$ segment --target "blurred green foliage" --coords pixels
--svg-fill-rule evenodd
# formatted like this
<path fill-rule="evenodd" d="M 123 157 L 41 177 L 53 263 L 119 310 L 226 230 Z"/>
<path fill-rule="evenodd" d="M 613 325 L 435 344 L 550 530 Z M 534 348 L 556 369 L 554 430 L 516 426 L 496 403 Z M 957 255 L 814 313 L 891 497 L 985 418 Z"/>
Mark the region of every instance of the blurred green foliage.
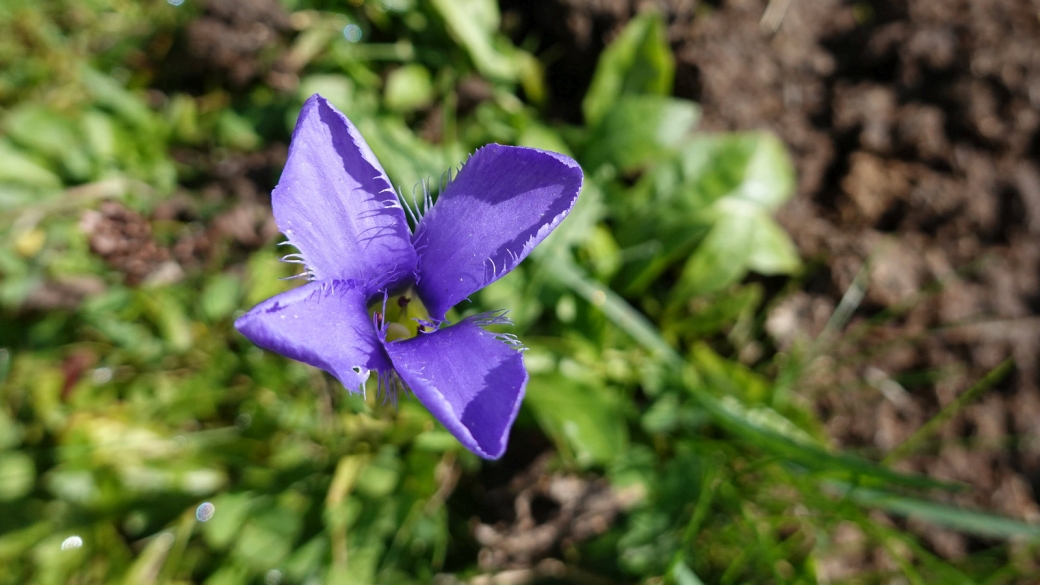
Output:
<path fill-rule="evenodd" d="M 819 564 L 841 553 L 832 536 L 838 525 L 853 524 L 892 561 L 862 582 L 1004 582 L 1018 575 L 1009 551 L 998 544 L 953 566 L 938 559 L 908 534 L 868 512 L 874 507 L 994 538 L 1037 539 L 1036 527 L 940 504 L 946 484 L 909 476 L 833 448 L 793 390 L 810 350 L 774 355 L 760 331 L 766 294 L 760 275 L 799 275 L 798 253 L 771 215 L 794 190 L 793 168 L 779 139 L 766 133 L 699 134 L 697 104 L 670 97 L 675 70 L 661 19 L 651 12 L 634 19 L 603 54 L 583 103 L 585 125 L 569 127 L 547 122 L 541 62 L 500 33 L 501 14 L 492 0 L 403 0 L 358 3 L 344 11 L 319 0 L 288 0 L 280 37 L 257 53 L 256 78 L 230 84 L 227 71 L 185 72 L 187 29 L 206 12 L 198 2 L 0 2 L 0 488 L 0 583 L 429 583 L 441 572 L 467 578 L 479 573 L 471 521 L 484 471 L 518 475 L 515 462 L 483 463 L 459 446 L 413 399 L 394 406 L 347 393 L 324 373 L 254 347 L 233 331 L 232 320 L 244 309 L 293 285 L 272 239 L 254 241 L 225 226 L 257 203 L 233 187 L 211 191 L 242 158 L 285 144 L 303 99 L 318 91 L 354 120 L 393 180 L 406 193 L 425 180 L 432 186 L 477 147 L 491 141 L 567 151 L 581 162 L 588 180 L 575 211 L 526 264 L 480 294 L 464 312 L 509 307 L 532 375 L 518 429 L 547 437 L 555 447 L 553 469 L 607 479 L 616 490 L 634 488 L 642 497 L 605 533 L 565 551 L 566 562 L 611 582 L 814 582 Z M 90 222 L 105 199 L 152 217 L 153 240 L 167 251 L 207 233 L 206 252 L 197 264 L 161 254 L 144 281 L 134 284 L 92 240 Z M 463 86 L 476 83 L 481 98 L 463 109 Z M 269 190 L 279 168 L 254 181 Z"/>

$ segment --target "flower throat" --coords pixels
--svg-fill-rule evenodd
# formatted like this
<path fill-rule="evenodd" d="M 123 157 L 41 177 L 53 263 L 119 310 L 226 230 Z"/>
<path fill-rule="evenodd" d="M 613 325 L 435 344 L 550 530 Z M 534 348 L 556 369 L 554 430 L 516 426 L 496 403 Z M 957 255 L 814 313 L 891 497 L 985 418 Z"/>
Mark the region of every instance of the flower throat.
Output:
<path fill-rule="evenodd" d="M 415 292 L 410 288 L 401 294 L 392 296 L 384 302 L 380 301 L 370 305 L 369 310 L 378 329 L 386 328 L 386 341 L 395 341 L 414 337 L 421 332 L 428 332 L 434 328 L 430 321 L 428 312 Z"/>

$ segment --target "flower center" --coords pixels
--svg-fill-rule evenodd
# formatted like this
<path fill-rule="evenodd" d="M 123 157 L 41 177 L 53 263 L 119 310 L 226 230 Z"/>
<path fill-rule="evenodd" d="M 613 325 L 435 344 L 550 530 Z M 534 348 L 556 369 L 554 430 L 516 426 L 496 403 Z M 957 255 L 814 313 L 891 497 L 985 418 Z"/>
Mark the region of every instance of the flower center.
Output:
<path fill-rule="evenodd" d="M 423 324 L 429 321 L 429 314 L 413 290 L 409 289 L 405 293 L 390 297 L 385 304 L 385 315 L 382 299 L 372 306 L 370 310 L 378 326 L 386 325 L 386 341 L 393 341 L 415 337 L 421 331 L 428 331 L 429 327 Z"/>

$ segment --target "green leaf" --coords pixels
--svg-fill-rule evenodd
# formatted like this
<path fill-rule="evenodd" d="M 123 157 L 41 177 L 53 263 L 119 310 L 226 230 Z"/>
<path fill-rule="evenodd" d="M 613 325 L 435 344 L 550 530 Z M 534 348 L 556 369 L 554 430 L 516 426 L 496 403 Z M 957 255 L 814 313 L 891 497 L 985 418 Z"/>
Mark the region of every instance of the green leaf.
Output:
<path fill-rule="evenodd" d="M 377 499 L 389 496 L 398 484 L 401 474 L 401 463 L 397 456 L 396 450 L 390 447 L 385 447 L 375 458 L 367 463 L 358 475 L 355 487 L 358 493 Z"/>
<path fill-rule="evenodd" d="M 742 401 L 756 403 L 764 402 L 769 396 L 769 383 L 767 379 L 738 362 L 727 360 L 717 353 L 707 344 L 698 341 L 690 350 L 690 361 L 696 368 L 698 373 L 711 388 L 722 394 L 737 397 Z"/>
<path fill-rule="evenodd" d="M 171 129 L 171 133 L 174 140 L 195 144 L 202 142 L 205 137 L 200 121 L 200 114 L 196 100 L 187 94 L 179 93 L 171 96 L 166 108 L 165 115 L 166 120 Z"/>
<path fill-rule="evenodd" d="M 519 65 L 513 54 L 513 45 L 496 43 L 494 37 L 498 30 L 501 19 L 497 4 L 492 0 L 430 0 L 433 6 L 443 19 L 448 32 L 466 50 L 477 69 L 486 77 L 501 81 L 515 81 L 519 73 Z"/>
<path fill-rule="evenodd" d="M 240 150 L 253 150 L 259 146 L 261 139 L 253 129 L 253 125 L 249 120 L 230 109 L 224 109 L 218 118 L 216 130 L 218 141 L 223 145 Z"/>
<path fill-rule="evenodd" d="M 672 302 L 678 302 L 689 297 L 701 295 L 725 289 L 740 280 L 746 273 L 748 262 L 753 252 L 754 226 L 744 217 L 731 213 L 719 219 L 690 257 L 684 267 L 678 282 L 671 292 Z"/>
<path fill-rule="evenodd" d="M 15 148 L 4 140 L 0 140 L 0 183 L 9 182 L 36 187 L 57 188 L 62 185 L 61 179 L 50 170 Z"/>
<path fill-rule="evenodd" d="M 18 445 L 21 440 L 24 433 L 24 429 L 22 425 L 16 422 L 4 409 L 0 409 L 0 449 L 7 449 Z M 0 355 L 0 382 L 3 382 L 5 377 L 6 360 Z"/>
<path fill-rule="evenodd" d="M 376 119 L 364 119 L 357 121 L 357 126 L 386 171 L 393 184 L 399 186 L 409 198 L 413 188 L 421 189 L 420 182 L 429 180 L 432 188 L 436 188 L 449 167 L 458 165 L 464 160 L 465 152 L 451 148 L 444 148 L 432 145 L 418 138 L 399 116 L 386 116 Z"/>
<path fill-rule="evenodd" d="M 757 203 L 770 211 L 775 211 L 794 194 L 796 183 L 794 167 L 786 148 L 776 136 L 767 132 L 759 132 L 740 136 L 737 140 L 748 140 L 751 152 L 747 164 L 742 183 L 733 196 Z"/>
<path fill-rule="evenodd" d="M 653 160 L 669 155 L 684 140 L 700 118 L 700 109 L 695 103 L 685 100 L 649 95 L 628 95 L 616 100 L 590 138 L 583 161 L 590 170 L 605 164 L 611 164 L 624 172 L 633 171 Z"/>
<path fill-rule="evenodd" d="M 672 577 L 674 578 L 676 585 L 703 585 L 703 581 L 687 566 L 685 562 L 679 561 L 672 569 Z"/>
<path fill-rule="evenodd" d="M 202 525 L 202 535 L 210 545 L 218 550 L 224 550 L 229 547 L 252 511 L 255 499 L 251 493 L 227 493 L 216 496 L 213 500 L 213 516 Z"/>
<path fill-rule="evenodd" d="M 234 545 L 230 554 L 257 572 L 266 571 L 282 562 L 291 552 L 293 542 L 302 525 L 303 519 L 294 511 L 276 504 L 270 507 L 254 509 L 252 514 L 245 522 L 238 534 Z"/>
<path fill-rule="evenodd" d="M 109 108 L 125 121 L 140 130 L 154 133 L 157 129 L 157 115 L 151 111 L 141 98 L 129 91 L 112 78 L 88 67 L 82 67 L 81 72 L 81 80 L 91 95 L 99 104 Z"/>
<path fill-rule="evenodd" d="M 687 261 L 678 282 L 671 292 L 672 302 L 679 302 L 689 297 L 702 295 L 723 290 L 742 279 L 749 269 L 766 275 L 789 274 L 799 270 L 800 262 L 797 251 L 786 232 L 769 216 L 764 208 L 730 200 L 718 206 L 722 214 Z"/>
<path fill-rule="evenodd" d="M 752 250 L 748 260 L 748 268 L 763 275 L 791 274 L 800 270 L 801 262 L 796 247 L 786 232 L 770 217 L 764 213 L 754 214 Z"/>
<path fill-rule="evenodd" d="M 250 582 L 250 577 L 249 573 L 245 568 L 232 564 L 226 564 L 213 573 L 204 581 L 204 585 L 245 585 Z"/>
<path fill-rule="evenodd" d="M 0 452 L 0 502 L 13 501 L 21 498 L 31 492 L 35 483 L 36 471 L 33 460 L 27 455 L 19 451 Z"/>
<path fill-rule="evenodd" d="M 193 344 L 193 335 L 191 329 L 191 323 L 184 311 L 184 307 L 169 292 L 156 290 L 147 292 L 139 291 L 136 297 L 150 318 L 156 325 L 163 339 L 167 344 L 167 350 L 178 353 L 189 350 Z"/>
<path fill-rule="evenodd" d="M 572 451 L 577 462 L 584 466 L 607 463 L 628 447 L 628 435 L 626 422 L 617 400 L 600 387 L 584 384 L 564 376 L 536 376 L 528 385 L 525 402 L 533 411 L 542 428 L 563 448 Z"/>
<path fill-rule="evenodd" d="M 749 269 L 765 274 L 789 274 L 799 270 L 800 262 L 795 247 L 787 235 L 770 216 L 771 212 L 789 198 L 794 188 L 793 168 L 781 143 L 767 132 L 732 135 L 690 137 L 674 156 L 659 163 L 639 182 L 629 198 L 614 202 L 619 243 L 624 247 L 653 245 L 661 250 L 646 261 L 628 264 L 621 274 L 627 294 L 639 294 L 673 263 L 686 259 L 683 271 L 670 296 L 673 303 L 690 297 L 723 290 L 742 279 Z"/>
<path fill-rule="evenodd" d="M 80 119 L 81 130 L 86 139 L 87 144 L 95 160 L 102 163 L 114 160 L 118 149 L 117 144 L 119 137 L 110 116 L 97 110 L 93 110 L 84 113 Z"/>
<path fill-rule="evenodd" d="M 561 136 L 553 129 L 549 127 L 532 120 L 524 128 L 517 139 L 517 145 L 543 149 L 568 155 L 573 157 L 573 154 L 568 146 Z"/>
<path fill-rule="evenodd" d="M 782 143 L 771 134 L 764 132 L 751 132 L 737 134 L 698 136 L 686 142 L 678 156 L 678 168 L 669 176 L 662 173 L 655 178 L 655 196 L 662 200 L 674 199 L 675 203 L 692 210 L 700 211 L 727 197 L 751 203 L 773 212 L 793 194 L 795 183 L 793 166 Z"/>
<path fill-rule="evenodd" d="M 308 577 L 314 577 L 319 574 L 329 547 L 328 538 L 324 535 L 319 535 L 294 550 L 291 556 L 285 563 L 285 573 L 294 582 L 306 582 Z"/>
<path fill-rule="evenodd" d="M 27 103 L 10 112 L 4 121 L 4 128 L 11 139 L 40 154 L 59 163 L 68 176 L 78 180 L 86 180 L 93 170 L 90 159 L 84 154 L 79 134 L 73 124 L 56 112 L 44 108 L 36 104 Z"/>
<path fill-rule="evenodd" d="M 212 321 L 215 321 L 228 316 L 237 308 L 241 291 L 241 284 L 238 278 L 230 274 L 222 273 L 211 278 L 201 293 L 200 302 L 203 314 Z"/>
<path fill-rule="evenodd" d="M 586 123 L 591 126 L 597 125 L 622 95 L 645 94 L 665 96 L 671 92 L 675 68 L 673 56 L 668 44 L 663 19 L 656 13 L 648 12 L 634 18 L 604 51 L 599 61 L 587 94 L 582 105 Z"/>
<path fill-rule="evenodd" d="M 729 405 L 724 406 L 704 388 L 698 377 L 644 316 L 611 290 L 589 279 L 567 260 L 560 259 L 545 263 L 547 272 L 603 311 L 604 315 L 662 362 L 670 371 L 671 375 L 685 373 L 687 378 L 682 385 L 695 399 L 724 428 L 752 443 L 762 450 L 793 460 L 811 469 L 844 474 L 850 477 L 865 478 L 912 487 L 955 489 L 954 485 L 917 476 L 907 475 L 887 469 L 865 460 L 844 454 L 832 454 L 820 448 L 794 441 L 757 422 L 753 416 L 742 415 Z"/>
<path fill-rule="evenodd" d="M 410 112 L 421 108 L 432 102 L 434 90 L 429 71 L 423 65 L 412 63 L 401 67 L 391 72 L 387 78 L 384 96 L 386 106 L 391 110 L 399 112 Z"/>
<path fill-rule="evenodd" d="M 877 490 L 862 488 L 838 482 L 830 482 L 826 484 L 843 496 L 863 505 L 878 508 L 902 516 L 917 518 L 947 528 L 980 536 L 1006 539 L 1015 538 L 1023 538 L 1033 541 L 1040 541 L 1040 526 L 983 512 L 962 509 L 954 506 Z"/>
<path fill-rule="evenodd" d="M 722 427 L 766 452 L 788 459 L 820 474 L 837 475 L 847 478 L 917 488 L 940 488 L 955 491 L 959 486 L 934 480 L 927 477 L 900 473 L 861 458 L 841 453 L 833 454 L 814 444 L 783 416 L 771 409 L 748 409 L 734 399 L 721 401 L 710 394 L 696 378 L 696 374 L 689 375 L 684 387 L 701 406 L 705 408 Z"/>

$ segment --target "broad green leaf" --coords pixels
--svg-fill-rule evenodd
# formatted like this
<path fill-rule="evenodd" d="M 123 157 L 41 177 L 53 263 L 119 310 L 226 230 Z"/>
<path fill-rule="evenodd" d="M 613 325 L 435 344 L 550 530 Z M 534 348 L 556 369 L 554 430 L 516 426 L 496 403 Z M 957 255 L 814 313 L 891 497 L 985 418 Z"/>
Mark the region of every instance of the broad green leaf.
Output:
<path fill-rule="evenodd" d="M 495 37 L 499 28 L 500 16 L 497 3 L 492 0 L 430 0 L 433 6 L 443 19 L 446 27 L 451 35 L 465 48 L 477 69 L 485 76 L 500 81 L 516 81 L 519 71 L 519 65 L 513 53 L 515 49 L 510 45 L 496 42 Z"/>
<path fill-rule="evenodd" d="M 668 155 L 685 139 L 700 118 L 700 108 L 694 103 L 686 100 L 650 95 L 627 95 L 615 100 L 590 138 L 583 161 L 589 171 L 604 164 L 611 164 L 623 172 L 633 171 L 653 160 Z"/>
<path fill-rule="evenodd" d="M 721 215 L 687 261 L 680 277 L 671 294 L 673 301 L 678 302 L 689 297 L 702 295 L 723 290 L 742 279 L 750 269 L 766 275 L 789 274 L 799 269 L 800 262 L 797 252 L 788 236 L 763 208 L 740 201 L 727 200 L 721 202 L 717 207 Z"/>
<path fill-rule="evenodd" d="M 251 493 L 227 493 L 216 496 L 211 502 L 214 507 L 212 517 L 202 525 L 202 535 L 210 545 L 218 550 L 224 550 L 229 547 L 252 511 L 256 499 Z"/>
<path fill-rule="evenodd" d="M 72 178 L 78 180 L 86 180 L 93 170 L 90 159 L 85 155 L 79 133 L 71 122 L 58 113 L 29 102 L 10 112 L 3 122 L 4 129 L 9 137 L 27 148 L 61 164 L 62 169 Z"/>
<path fill-rule="evenodd" d="M 685 562 L 680 561 L 672 568 L 672 577 L 674 578 L 676 585 L 704 585 L 702 580 L 693 572 Z"/>
<path fill-rule="evenodd" d="M 187 94 L 179 93 L 172 96 L 166 108 L 165 115 L 166 120 L 171 129 L 172 139 L 193 144 L 201 143 L 205 136 L 201 127 L 199 110 L 195 99 Z"/>
<path fill-rule="evenodd" d="M 116 158 L 118 147 L 117 142 L 120 137 L 110 116 L 97 110 L 93 110 L 84 113 L 80 119 L 81 130 L 94 159 L 100 163 L 109 163 Z"/>
<path fill-rule="evenodd" d="M 9 415 L 5 409 L 0 409 L 0 450 L 7 449 L 16 446 L 21 440 L 24 433 L 24 429 L 22 425 L 18 423 Z M 0 383 L 2 383 L 6 377 L 6 360 L 0 355 Z"/>
<path fill-rule="evenodd" d="M 754 230 L 751 254 L 748 259 L 748 268 L 763 275 L 791 274 L 796 272 L 800 269 L 801 263 L 797 250 L 789 235 L 770 217 L 764 213 L 754 215 Z"/>
<path fill-rule="evenodd" d="M 302 526 L 303 520 L 297 513 L 278 504 L 263 508 L 255 508 L 240 529 L 230 554 L 257 572 L 265 572 L 281 563 L 291 552 L 294 539 Z"/>
<path fill-rule="evenodd" d="M 321 534 L 295 549 L 290 557 L 285 563 L 285 574 L 294 582 L 307 582 L 309 578 L 314 578 L 318 576 L 325 563 L 323 562 L 328 554 L 329 544 L 327 536 Z"/>
<path fill-rule="evenodd" d="M 252 150 L 258 147 L 261 141 L 260 137 L 256 133 L 252 122 L 228 108 L 222 111 L 217 121 L 216 131 L 218 141 L 223 145 L 240 150 Z"/>
<path fill-rule="evenodd" d="M 527 100 L 534 104 L 539 105 L 544 103 L 548 92 L 542 63 L 536 56 L 518 50 L 514 55 L 518 68 L 520 82 Z"/>
<path fill-rule="evenodd" d="M 29 456 L 20 451 L 0 451 L 0 502 L 14 501 L 26 495 L 32 490 L 35 483 L 36 475 L 35 464 Z"/>
<path fill-rule="evenodd" d="M 582 105 L 586 123 L 591 126 L 597 125 L 622 95 L 645 94 L 665 96 L 671 92 L 675 67 L 671 50 L 668 44 L 663 19 L 656 12 L 647 12 L 631 20 L 617 37 L 602 53 L 588 91 Z"/>
<path fill-rule="evenodd" d="M 121 118 L 139 130 L 150 132 L 155 132 L 158 126 L 156 114 L 149 109 L 142 99 L 122 86 L 111 77 L 103 74 L 91 68 L 84 66 L 81 70 L 81 80 L 97 103 L 112 110 Z M 154 134 L 149 137 L 155 139 Z"/>
<path fill-rule="evenodd" d="M 54 173 L 5 141 L 0 138 L 0 183 L 9 182 L 35 187 L 56 188 L 60 187 L 62 183 L 61 179 Z"/>
<path fill-rule="evenodd" d="M 757 203 L 770 211 L 775 211 L 792 195 L 796 186 L 794 167 L 785 146 L 775 135 L 765 132 L 759 132 L 748 135 L 738 135 L 736 139 L 741 141 L 748 140 L 751 151 L 740 187 L 732 194 L 736 197 Z"/>
<path fill-rule="evenodd" d="M 743 402 L 759 403 L 764 401 L 768 398 L 769 390 L 769 383 L 767 379 L 739 363 L 725 359 L 705 343 L 696 343 L 690 351 L 690 360 L 706 384 L 715 390 L 717 394 L 737 397 Z"/>
<path fill-rule="evenodd" d="M 793 193 L 793 169 L 779 141 L 767 133 L 748 133 L 739 135 L 699 136 L 689 138 L 675 156 L 656 165 L 638 184 L 631 201 L 620 200 L 615 205 L 619 218 L 617 231 L 620 244 L 626 247 L 655 244 L 662 250 L 647 261 L 627 265 L 621 274 L 627 294 L 639 294 L 668 267 L 682 259 L 686 259 L 682 275 L 671 295 L 672 303 L 691 297 L 722 290 L 743 278 L 749 268 L 764 274 L 788 274 L 796 271 L 800 265 L 796 250 L 789 238 L 769 215 Z"/>
<path fill-rule="evenodd" d="M 249 573 L 246 569 L 235 564 L 226 564 L 213 573 L 204 581 L 204 585 L 245 585 L 251 582 Z"/>
<path fill-rule="evenodd" d="M 403 66 L 393 71 L 388 75 L 384 92 L 385 105 L 391 110 L 399 112 L 410 112 L 421 108 L 429 104 L 433 100 L 434 89 L 429 71 L 419 63 L 411 63 Z"/>
<path fill-rule="evenodd" d="M 671 297 L 675 303 L 690 297 L 722 290 L 737 282 L 745 275 L 749 259 L 753 253 L 754 233 L 754 225 L 741 215 L 729 214 L 722 217 L 715 223 L 687 261 L 678 282 L 672 290 Z"/>
<path fill-rule="evenodd" d="M 396 450 L 386 446 L 372 461 L 367 461 L 357 477 L 355 488 L 357 492 L 375 499 L 386 497 L 390 495 L 400 480 L 401 472 L 401 463 L 397 456 Z"/>
<path fill-rule="evenodd" d="M 169 350 L 177 353 L 186 351 L 192 347 L 193 341 L 193 335 L 190 321 L 185 313 L 184 308 L 172 295 L 165 292 L 151 291 L 149 293 L 139 292 L 137 299 L 145 309 L 149 317 L 158 329 Z"/>
<path fill-rule="evenodd" d="M 769 211 L 774 211 L 792 195 L 795 186 L 793 166 L 782 144 L 771 134 L 764 132 L 696 136 L 686 141 L 679 152 L 675 168 L 664 166 L 655 172 L 653 179 L 654 197 L 661 201 L 670 201 L 687 209 L 700 211 L 725 198 L 731 198 L 755 204 Z"/>
<path fill-rule="evenodd" d="M 534 377 L 528 385 L 525 402 L 533 411 L 542 428 L 564 448 L 572 452 L 577 462 L 583 466 L 608 463 L 628 446 L 628 436 L 625 418 L 615 398 L 601 388 L 579 382 L 561 375 Z"/>
<path fill-rule="evenodd" d="M 200 298 L 200 303 L 203 314 L 212 321 L 215 321 L 228 316 L 238 307 L 241 290 L 241 284 L 239 279 L 231 274 L 222 273 L 212 277 L 203 289 Z"/>

